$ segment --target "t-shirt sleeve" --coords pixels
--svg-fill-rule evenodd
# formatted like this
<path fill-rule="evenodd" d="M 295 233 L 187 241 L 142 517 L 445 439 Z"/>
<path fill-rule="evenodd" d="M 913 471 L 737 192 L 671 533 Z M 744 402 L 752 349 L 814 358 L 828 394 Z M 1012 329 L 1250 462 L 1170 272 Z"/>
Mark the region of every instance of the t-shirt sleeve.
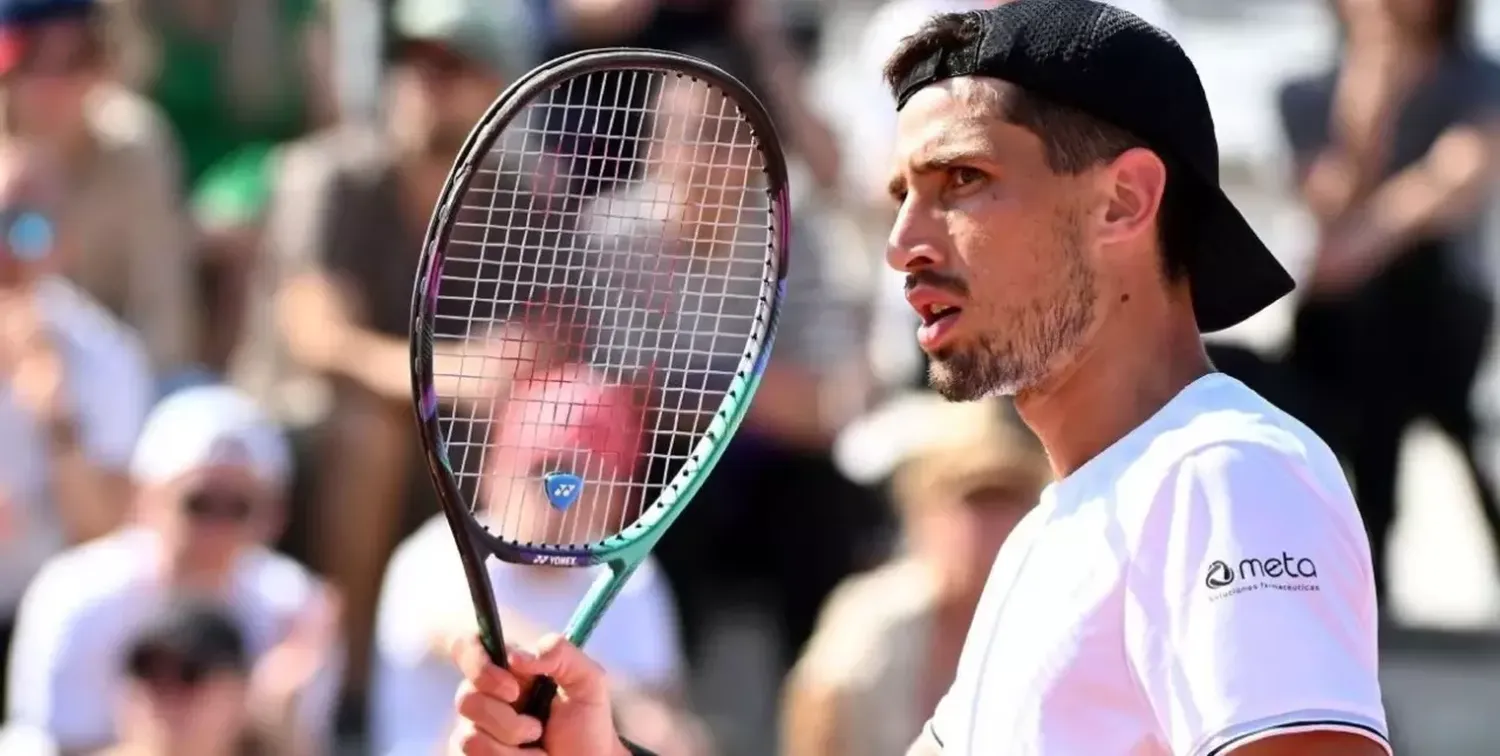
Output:
<path fill-rule="evenodd" d="M 1363 735 L 1389 748 L 1377 669 L 1377 615 L 1368 544 L 1346 485 L 1330 490 L 1299 460 L 1254 444 L 1222 444 L 1193 453 L 1165 478 L 1148 511 L 1127 583 L 1126 630 L 1128 657 L 1175 756 L 1214 756 L 1258 739 L 1303 731 L 1338 730 Z"/>

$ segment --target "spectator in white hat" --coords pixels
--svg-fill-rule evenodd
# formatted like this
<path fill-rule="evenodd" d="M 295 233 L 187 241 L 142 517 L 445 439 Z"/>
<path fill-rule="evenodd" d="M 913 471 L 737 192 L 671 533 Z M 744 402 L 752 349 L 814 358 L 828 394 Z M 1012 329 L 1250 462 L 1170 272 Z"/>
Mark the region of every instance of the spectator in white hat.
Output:
<path fill-rule="evenodd" d="M 1013 418 L 1005 418 L 1010 408 L 1001 399 L 953 404 L 926 392 L 902 397 L 845 430 L 835 451 L 842 468 L 851 478 L 868 484 L 887 480 L 902 523 L 903 550 L 886 565 L 846 580 L 824 606 L 817 629 L 788 679 L 784 702 L 782 753 L 788 756 L 893 756 L 903 754 L 954 675 L 963 642 L 997 551 L 1013 529 L 1036 503 L 1053 474 L 1039 443 Z"/>
<path fill-rule="evenodd" d="M 294 716 L 308 742 L 321 742 L 329 733 L 342 663 L 336 597 L 304 567 L 264 546 L 277 532 L 290 475 L 290 454 L 285 436 L 248 398 L 228 387 L 210 386 L 181 390 L 164 400 L 149 416 L 129 468 L 135 484 L 138 524 L 58 555 L 44 566 L 22 601 L 12 654 L 8 719 L 46 731 L 65 752 L 103 748 L 114 741 L 112 706 L 121 685 L 119 660 L 131 638 L 164 605 L 182 595 L 205 595 L 229 605 L 243 628 L 252 659 L 251 694 L 258 715 L 275 719 Z"/>

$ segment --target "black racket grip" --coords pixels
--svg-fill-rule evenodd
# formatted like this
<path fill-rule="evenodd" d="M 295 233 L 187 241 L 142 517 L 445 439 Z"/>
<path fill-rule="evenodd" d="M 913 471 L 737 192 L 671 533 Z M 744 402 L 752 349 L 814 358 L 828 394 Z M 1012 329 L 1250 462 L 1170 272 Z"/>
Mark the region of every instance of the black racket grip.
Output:
<path fill-rule="evenodd" d="M 545 727 L 550 716 L 550 711 L 558 690 L 557 684 L 551 677 L 541 676 L 535 679 L 530 689 L 524 697 L 518 710 L 522 714 L 535 718 Z M 532 749 L 541 747 L 541 739 L 524 745 L 523 748 Z"/>

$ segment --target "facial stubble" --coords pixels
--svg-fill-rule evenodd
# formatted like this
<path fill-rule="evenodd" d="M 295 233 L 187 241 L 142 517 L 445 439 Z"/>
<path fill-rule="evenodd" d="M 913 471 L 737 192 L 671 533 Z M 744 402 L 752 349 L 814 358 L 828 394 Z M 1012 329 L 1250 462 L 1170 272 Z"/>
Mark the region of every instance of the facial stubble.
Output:
<path fill-rule="evenodd" d="M 933 388 L 949 401 L 971 401 L 992 396 L 1010 396 L 1041 383 L 1060 356 L 1075 352 L 1091 324 L 1098 296 L 1095 276 L 1083 252 L 1079 220 L 1074 213 L 1060 213 L 1058 221 L 1058 257 L 1061 281 L 1055 297 L 1034 299 L 1011 307 L 996 303 L 1002 310 L 1013 310 L 1004 320 L 1004 331 L 982 333 L 968 343 L 944 349 L 933 355 L 929 367 L 929 381 Z"/>

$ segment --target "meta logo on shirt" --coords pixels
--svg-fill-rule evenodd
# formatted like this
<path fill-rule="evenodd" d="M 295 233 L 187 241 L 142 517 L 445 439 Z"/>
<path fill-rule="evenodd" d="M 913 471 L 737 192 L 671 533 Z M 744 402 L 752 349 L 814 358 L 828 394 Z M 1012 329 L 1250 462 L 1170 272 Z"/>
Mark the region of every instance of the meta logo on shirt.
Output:
<path fill-rule="evenodd" d="M 1214 592 L 1213 600 L 1258 590 L 1305 591 L 1319 591 L 1316 563 L 1310 558 L 1293 556 L 1283 551 L 1279 556 L 1264 558 L 1246 558 L 1233 565 L 1222 560 L 1216 560 L 1209 564 L 1205 580 L 1206 587 Z"/>

